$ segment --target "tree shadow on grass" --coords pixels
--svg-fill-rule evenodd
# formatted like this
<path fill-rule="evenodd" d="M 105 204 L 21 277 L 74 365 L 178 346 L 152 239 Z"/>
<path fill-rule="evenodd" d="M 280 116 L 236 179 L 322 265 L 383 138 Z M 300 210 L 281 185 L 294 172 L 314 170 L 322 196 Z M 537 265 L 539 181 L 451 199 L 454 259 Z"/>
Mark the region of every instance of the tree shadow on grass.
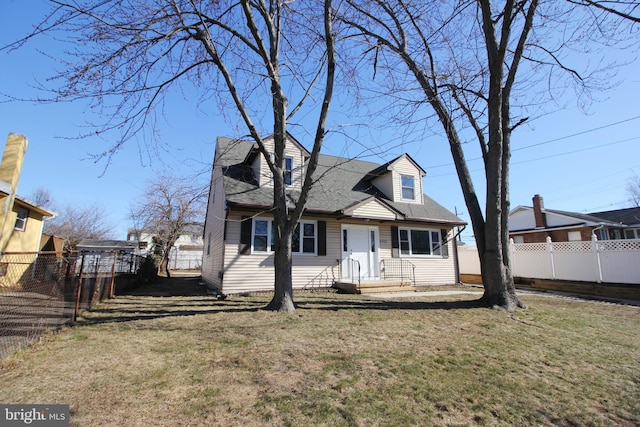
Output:
<path fill-rule="evenodd" d="M 138 286 L 123 293 L 120 295 L 137 296 L 166 297 L 183 296 L 200 296 L 207 295 L 207 286 L 201 285 L 202 281 L 201 276 L 190 276 L 186 277 L 174 277 L 170 278 L 164 277 L 156 277 L 152 282 Z"/>
<path fill-rule="evenodd" d="M 365 296 L 364 299 L 315 298 L 312 300 L 296 302 L 296 307 L 300 309 L 310 309 L 336 311 L 345 309 L 366 310 L 453 310 L 466 309 L 487 308 L 486 303 L 479 299 L 460 300 L 450 301 L 430 301 L 399 299 L 367 299 Z"/>
<path fill-rule="evenodd" d="M 207 287 L 202 285 L 200 277 L 187 277 L 167 278 L 159 277 L 156 281 L 136 288 L 122 294 L 107 303 L 100 304 L 87 312 L 76 324 L 83 325 L 118 323 L 208 314 L 243 312 L 257 312 L 265 309 L 266 302 L 253 299 L 246 295 L 232 295 L 225 300 L 220 300 L 207 292 Z M 373 299 L 364 295 L 360 296 L 342 296 L 328 290 L 325 297 L 315 293 L 306 297 L 305 293 L 297 293 L 295 297 L 297 310 L 324 310 L 328 311 L 351 310 L 452 310 L 485 308 L 486 304 L 478 299 L 463 299 L 451 301 L 433 301 L 398 299 Z"/>
<path fill-rule="evenodd" d="M 81 325 L 89 325 L 109 323 L 117 323 L 175 317 L 192 316 L 202 314 L 213 314 L 223 312 L 254 312 L 259 310 L 263 307 L 264 303 L 252 303 L 248 301 L 219 301 L 216 296 L 208 294 L 207 287 L 200 284 L 200 277 L 182 277 L 172 278 L 158 277 L 154 282 L 140 286 L 118 295 L 113 299 L 98 305 L 83 314 L 76 324 Z"/>

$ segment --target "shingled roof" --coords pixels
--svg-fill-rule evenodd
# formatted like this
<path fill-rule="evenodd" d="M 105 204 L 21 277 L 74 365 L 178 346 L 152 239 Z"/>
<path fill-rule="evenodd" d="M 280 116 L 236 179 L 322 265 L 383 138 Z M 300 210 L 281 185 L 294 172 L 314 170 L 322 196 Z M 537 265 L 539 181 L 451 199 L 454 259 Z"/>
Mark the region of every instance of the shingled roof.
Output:
<path fill-rule="evenodd" d="M 590 213 L 589 215 L 600 218 L 604 220 L 613 222 L 619 224 L 623 224 L 629 226 L 635 226 L 640 225 L 640 207 L 629 208 L 623 209 L 606 211 Z"/>
<path fill-rule="evenodd" d="M 315 176 L 317 180 L 310 192 L 305 212 L 311 213 L 341 216 L 346 209 L 358 203 L 374 197 L 385 203 L 404 216 L 405 220 L 458 225 L 467 224 L 425 194 L 423 204 L 393 202 L 374 187 L 369 180 L 371 173 L 382 166 L 377 163 L 320 154 Z M 229 206 L 252 208 L 267 208 L 273 205 L 272 187 L 258 187 L 251 165 L 243 162 L 253 146 L 251 142 L 218 137 L 218 157 L 216 161 L 223 169 L 226 200 Z M 293 190 L 289 194 L 292 204 L 298 199 L 299 191 Z"/>

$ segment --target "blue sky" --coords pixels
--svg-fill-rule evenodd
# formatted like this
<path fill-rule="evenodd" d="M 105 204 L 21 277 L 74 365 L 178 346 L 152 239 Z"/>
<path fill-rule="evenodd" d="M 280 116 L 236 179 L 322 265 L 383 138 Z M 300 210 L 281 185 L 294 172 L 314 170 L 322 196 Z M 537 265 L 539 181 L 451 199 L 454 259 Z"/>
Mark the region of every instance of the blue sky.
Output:
<path fill-rule="evenodd" d="M 97 137 L 69 139 L 87 131 L 86 121 L 92 117 L 83 103 L 40 104 L 29 102 L 0 102 L 0 136 L 4 140 L 10 131 L 28 136 L 29 143 L 18 192 L 27 198 L 38 188 L 46 188 L 57 202 L 82 205 L 101 204 L 114 226 L 114 238 L 125 239 L 127 228 L 133 226 L 129 218 L 130 207 L 141 193 L 147 180 L 161 172 L 171 171 L 176 174 L 190 174 L 205 169 L 212 163 L 216 136 L 237 136 L 247 133 L 235 123 L 230 123 L 215 109 L 199 105 L 195 94 L 176 93 L 163 113 L 166 119 L 158 122 L 159 147 L 149 136 L 136 138 L 119 151 L 105 171 L 105 162 L 96 162 L 90 157 L 109 148 L 111 142 Z M 588 115 L 575 107 L 553 112 L 515 130 L 512 143 L 511 206 L 530 205 L 534 194 L 543 195 L 545 207 L 578 212 L 591 212 L 629 207 L 626 185 L 630 177 L 640 172 L 640 65 L 637 61 L 618 74 L 619 83 L 613 90 L 597 95 L 602 101 L 590 105 Z M 404 152 L 408 153 L 428 172 L 424 184 L 425 192 L 451 211 L 457 210 L 463 220 L 469 220 L 445 139 L 441 136 L 431 136 L 423 141 L 408 140 L 399 148 L 390 150 L 366 160 L 385 162 Z M 26 98 L 37 96 L 36 81 L 43 81 L 54 73 L 54 64 L 37 50 L 50 53 L 57 48 L 48 40 L 40 39 L 15 52 L 0 52 L 0 93 Z M 35 13 L 43 2 L 4 1 L 0 7 L 0 46 L 29 31 L 39 14 Z M 326 141 L 325 153 L 343 155 L 342 139 Z M 470 161 L 470 167 L 478 183 L 482 181 L 481 160 Z M 372 131 L 366 136 L 374 142 L 386 138 L 393 130 Z M 470 227 L 463 234 L 464 241 L 472 243 Z M 485 190 L 478 184 L 478 192 Z"/>

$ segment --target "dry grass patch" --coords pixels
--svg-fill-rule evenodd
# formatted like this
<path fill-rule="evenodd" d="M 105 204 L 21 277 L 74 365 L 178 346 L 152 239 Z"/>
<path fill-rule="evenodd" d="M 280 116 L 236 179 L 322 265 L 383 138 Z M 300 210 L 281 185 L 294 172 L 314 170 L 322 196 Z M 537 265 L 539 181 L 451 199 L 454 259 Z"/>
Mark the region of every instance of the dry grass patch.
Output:
<path fill-rule="evenodd" d="M 70 403 L 73 425 L 86 426 L 125 425 L 129 426 L 286 425 L 399 425 L 637 425 L 640 421 L 640 308 L 574 300 L 527 295 L 522 297 L 531 309 L 510 313 L 471 306 L 469 295 L 391 300 L 327 293 L 302 293 L 295 295 L 300 308 L 294 316 L 259 310 L 268 302 L 269 295 L 233 297 L 221 302 L 205 295 L 162 297 L 124 296 L 100 305 L 75 327 L 66 329 L 2 362 L 0 401 L 15 403 Z"/>

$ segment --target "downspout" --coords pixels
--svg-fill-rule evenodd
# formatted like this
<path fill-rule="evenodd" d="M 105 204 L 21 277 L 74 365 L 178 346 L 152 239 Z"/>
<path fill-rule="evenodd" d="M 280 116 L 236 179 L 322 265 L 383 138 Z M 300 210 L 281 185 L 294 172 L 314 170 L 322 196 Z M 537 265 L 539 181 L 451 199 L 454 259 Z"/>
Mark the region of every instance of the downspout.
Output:
<path fill-rule="evenodd" d="M 592 238 L 596 235 L 596 231 L 597 231 L 604 228 L 604 224 L 602 224 L 597 227 L 595 227 L 592 231 Z"/>

